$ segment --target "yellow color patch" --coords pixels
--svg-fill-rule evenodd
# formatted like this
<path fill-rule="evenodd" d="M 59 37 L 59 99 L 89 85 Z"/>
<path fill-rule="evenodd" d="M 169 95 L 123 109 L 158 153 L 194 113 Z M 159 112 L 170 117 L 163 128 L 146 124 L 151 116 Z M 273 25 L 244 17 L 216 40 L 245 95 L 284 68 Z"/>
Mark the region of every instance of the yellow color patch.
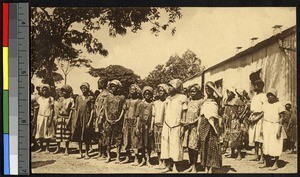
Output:
<path fill-rule="evenodd" d="M 8 59 L 8 47 L 3 47 L 3 90 L 8 90 L 9 84 L 8 80 L 9 76 L 9 72 Z"/>

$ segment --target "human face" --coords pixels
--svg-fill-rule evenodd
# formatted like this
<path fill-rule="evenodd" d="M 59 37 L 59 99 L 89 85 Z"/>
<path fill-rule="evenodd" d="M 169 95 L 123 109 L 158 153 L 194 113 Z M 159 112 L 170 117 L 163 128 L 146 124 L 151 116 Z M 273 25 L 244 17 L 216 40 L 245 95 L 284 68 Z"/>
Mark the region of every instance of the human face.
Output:
<path fill-rule="evenodd" d="M 205 87 L 206 94 L 211 96 L 212 94 L 213 96 L 213 89 L 207 85 Z"/>
<path fill-rule="evenodd" d="M 290 111 L 291 109 L 291 105 L 290 104 L 286 104 L 285 106 L 286 110 Z"/>
<path fill-rule="evenodd" d="M 114 94 L 115 92 L 116 94 L 117 88 L 118 87 L 114 84 L 110 84 L 109 88 L 110 92 Z"/>
<path fill-rule="evenodd" d="M 170 95 L 173 96 L 176 94 L 176 89 L 174 87 L 170 86 L 169 91 Z"/>
<path fill-rule="evenodd" d="M 194 99 L 196 97 L 197 93 L 197 89 L 195 87 L 191 87 L 193 88 L 190 88 L 189 95 L 192 96 L 190 97 Z"/>
<path fill-rule="evenodd" d="M 48 96 L 49 94 L 49 89 L 47 87 L 43 87 L 42 89 L 42 93 L 44 96 Z"/>
<path fill-rule="evenodd" d="M 61 96 L 65 98 L 67 98 L 67 94 L 68 95 L 66 91 L 64 90 L 61 91 Z"/>
<path fill-rule="evenodd" d="M 229 99 L 230 98 L 234 97 L 235 94 L 231 91 L 227 91 L 227 95 Z"/>
<path fill-rule="evenodd" d="M 81 86 L 80 88 L 83 94 L 87 93 L 88 89 L 86 86 Z"/>
<path fill-rule="evenodd" d="M 165 90 L 161 87 L 159 87 L 158 90 L 158 96 L 161 98 L 163 98 L 166 94 Z"/>
<path fill-rule="evenodd" d="M 271 103 L 271 104 L 276 102 L 277 101 L 277 97 L 270 93 L 268 95 L 267 93 L 268 102 Z"/>
<path fill-rule="evenodd" d="M 148 90 L 147 89 L 144 93 L 144 95 L 143 95 L 146 101 L 150 101 L 152 97 L 152 93 Z"/>
<path fill-rule="evenodd" d="M 129 92 L 131 95 L 137 92 L 137 88 L 136 90 L 135 86 L 131 86 L 129 89 Z"/>

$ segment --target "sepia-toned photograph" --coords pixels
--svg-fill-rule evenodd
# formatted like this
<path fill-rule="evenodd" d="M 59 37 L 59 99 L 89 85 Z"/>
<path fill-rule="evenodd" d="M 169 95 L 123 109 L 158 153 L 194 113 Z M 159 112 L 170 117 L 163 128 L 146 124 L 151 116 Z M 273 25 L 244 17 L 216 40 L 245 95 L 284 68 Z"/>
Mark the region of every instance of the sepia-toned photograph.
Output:
<path fill-rule="evenodd" d="M 30 7 L 31 115 L 31 169 L 33 174 L 124 174 L 205 173 L 222 174 L 241 173 L 288 174 L 297 173 L 298 165 L 297 148 L 297 86 L 296 7 L 290 7 L 54 7 Z"/>

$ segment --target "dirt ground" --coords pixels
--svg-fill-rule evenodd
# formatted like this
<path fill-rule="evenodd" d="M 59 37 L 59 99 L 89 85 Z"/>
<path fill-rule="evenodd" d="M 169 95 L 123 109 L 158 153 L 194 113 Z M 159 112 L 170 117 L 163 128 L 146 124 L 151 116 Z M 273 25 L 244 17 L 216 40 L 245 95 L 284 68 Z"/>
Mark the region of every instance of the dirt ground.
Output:
<path fill-rule="evenodd" d="M 70 174 L 92 174 L 115 173 L 123 174 L 124 173 L 162 173 L 153 167 L 146 167 L 148 166 L 138 167 L 132 166 L 131 163 L 125 164 L 115 164 L 114 160 L 109 163 L 92 158 L 97 155 L 96 149 L 98 145 L 93 145 L 93 151 L 91 154 L 93 157 L 87 160 L 83 159 L 75 159 L 79 156 L 76 143 L 70 143 L 71 151 L 70 156 L 64 156 L 63 153 L 59 154 L 52 154 L 54 153 L 46 154 L 43 152 L 38 153 L 36 152 L 32 152 L 32 159 L 31 166 L 33 174 L 42 173 Z M 214 171 L 214 173 L 297 173 L 297 154 L 289 154 L 288 152 L 284 152 L 280 158 L 279 169 L 275 171 L 270 171 L 267 169 L 260 169 L 259 167 L 260 165 L 256 162 L 250 161 L 253 157 L 254 150 L 244 150 L 244 157 L 241 161 L 231 158 L 224 157 L 226 154 L 223 155 L 223 164 L 222 168 Z M 188 168 L 188 157 L 186 152 L 184 155 L 184 161 L 180 165 L 179 171 L 182 171 Z M 155 154 L 153 154 L 151 162 L 153 165 L 157 164 L 157 158 Z M 54 144 L 53 143 L 51 149 L 52 153 L 55 149 Z M 199 169 L 200 173 L 203 172 L 202 169 Z M 229 153 L 229 148 L 226 152 Z"/>

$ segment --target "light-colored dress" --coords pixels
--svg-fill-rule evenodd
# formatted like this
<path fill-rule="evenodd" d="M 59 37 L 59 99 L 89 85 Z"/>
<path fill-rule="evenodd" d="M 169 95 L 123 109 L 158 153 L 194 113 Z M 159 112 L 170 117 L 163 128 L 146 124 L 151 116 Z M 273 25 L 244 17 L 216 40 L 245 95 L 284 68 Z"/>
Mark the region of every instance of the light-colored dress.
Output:
<path fill-rule="evenodd" d="M 47 139 L 53 138 L 54 134 L 54 127 L 51 120 L 51 125 L 50 126 L 46 125 L 49 124 L 46 122 L 50 121 L 50 119 L 52 119 L 51 111 L 53 111 L 54 107 L 54 99 L 55 98 L 51 97 L 46 98 L 41 96 L 36 99 L 36 100 L 39 105 L 39 109 L 37 117 L 37 124 L 35 138 L 38 139 L 40 138 Z"/>
<path fill-rule="evenodd" d="M 166 101 L 156 100 L 155 102 L 154 100 L 153 106 L 152 115 L 154 119 L 154 135 L 155 151 L 157 152 L 161 152 L 161 137 L 162 129 L 165 118 L 165 113 Z"/>
<path fill-rule="evenodd" d="M 198 122 L 197 122 L 185 129 L 183 144 L 183 147 L 187 147 L 194 150 L 198 150 L 199 148 L 199 143 L 197 135 L 197 128 Z M 200 108 L 203 102 L 203 99 L 199 99 L 201 100 L 192 100 L 188 102 L 188 108 L 185 122 L 186 122 L 190 123 L 194 121 L 198 118 L 200 117 Z"/>
<path fill-rule="evenodd" d="M 163 127 L 162 131 L 161 152 L 161 159 L 167 159 L 172 158 L 174 162 L 182 161 L 183 155 L 182 141 L 183 135 L 181 135 L 181 131 L 182 127 L 180 123 L 182 119 L 182 113 L 187 110 L 187 104 L 188 100 L 186 96 L 181 94 L 176 94 L 175 96 L 167 98 L 167 101 L 165 121 Z"/>
<path fill-rule="evenodd" d="M 260 120 L 253 124 L 250 124 L 248 129 L 249 137 L 249 145 L 252 146 L 253 146 L 255 142 L 263 143 L 263 138 L 260 133 L 261 131 L 262 124 L 263 118 L 260 119 Z M 251 105 L 250 107 L 251 111 L 255 114 L 255 113 L 259 113 L 263 111 L 263 105 L 267 102 L 267 98 L 265 93 L 260 93 L 254 96 L 253 97 L 251 101 Z"/>
<path fill-rule="evenodd" d="M 266 155 L 275 156 L 279 156 L 282 154 L 283 146 L 283 140 L 286 139 L 286 133 L 283 127 L 282 127 L 281 131 L 281 135 L 279 139 L 277 139 L 276 135 L 280 126 L 282 126 L 279 122 L 280 118 L 279 113 L 283 113 L 285 109 L 284 109 L 283 105 L 279 102 L 277 102 L 272 104 L 268 103 L 265 104 L 263 109 L 264 109 L 263 131 L 263 153 Z"/>

